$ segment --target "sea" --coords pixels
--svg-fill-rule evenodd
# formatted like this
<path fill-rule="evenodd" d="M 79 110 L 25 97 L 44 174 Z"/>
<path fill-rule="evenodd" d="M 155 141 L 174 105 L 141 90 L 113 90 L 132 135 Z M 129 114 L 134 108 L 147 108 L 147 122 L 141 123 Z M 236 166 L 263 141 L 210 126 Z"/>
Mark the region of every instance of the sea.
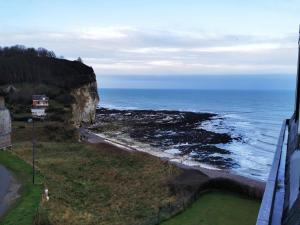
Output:
<path fill-rule="evenodd" d="M 101 98 L 99 106 L 112 109 L 137 109 L 160 110 L 171 110 L 201 112 L 208 112 L 217 114 L 213 120 L 205 122 L 201 125 L 203 129 L 221 133 L 229 133 L 233 137 L 240 137 L 230 143 L 219 145 L 218 147 L 229 150 L 233 159 L 241 165 L 237 168 L 234 168 L 232 172 L 245 176 L 254 178 L 260 180 L 266 180 L 270 170 L 280 130 L 283 120 L 291 117 L 293 112 L 294 104 L 294 91 L 290 90 L 268 90 L 264 91 L 260 90 L 183 90 L 129 89 L 108 89 L 102 88 L 98 90 Z"/>

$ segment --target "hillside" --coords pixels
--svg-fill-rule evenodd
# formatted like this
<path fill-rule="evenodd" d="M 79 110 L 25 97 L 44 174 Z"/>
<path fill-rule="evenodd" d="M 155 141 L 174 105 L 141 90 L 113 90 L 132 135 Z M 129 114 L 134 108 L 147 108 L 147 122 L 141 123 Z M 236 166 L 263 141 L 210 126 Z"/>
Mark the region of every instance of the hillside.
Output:
<path fill-rule="evenodd" d="M 22 46 L 14 46 L 10 47 L 0 48 L 0 87 L 4 88 L 9 85 L 13 86 L 15 91 L 9 93 L 6 97 L 8 106 L 11 110 L 15 120 L 25 120 L 30 112 L 31 96 L 34 94 L 46 94 L 50 99 L 50 103 L 49 114 L 52 120 L 59 120 L 63 121 L 67 118 L 71 118 L 77 127 L 82 122 L 88 122 L 93 119 L 99 98 L 97 92 L 96 77 L 92 67 L 86 65 L 80 61 L 73 61 L 57 58 L 53 52 L 42 48 L 36 49 L 30 48 L 26 48 Z M 89 111 L 85 111 L 87 108 Z"/>

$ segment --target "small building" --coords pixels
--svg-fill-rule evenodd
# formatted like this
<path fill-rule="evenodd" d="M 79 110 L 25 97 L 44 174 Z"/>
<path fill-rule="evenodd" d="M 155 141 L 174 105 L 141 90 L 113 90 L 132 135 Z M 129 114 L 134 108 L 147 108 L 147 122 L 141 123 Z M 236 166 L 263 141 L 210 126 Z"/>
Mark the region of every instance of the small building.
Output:
<path fill-rule="evenodd" d="M 5 101 L 4 96 L 0 94 L 0 149 L 4 149 L 11 146 L 11 118 L 9 110 L 5 107 Z"/>
<path fill-rule="evenodd" d="M 33 117 L 36 118 L 44 118 L 47 114 L 46 115 L 46 110 L 49 105 L 49 98 L 45 95 L 33 95 L 32 98 L 32 105 L 31 112 Z"/>
<path fill-rule="evenodd" d="M 46 116 L 46 109 L 44 108 L 32 108 L 31 111 L 33 117 L 38 118 L 42 118 Z"/>
<path fill-rule="evenodd" d="M 48 107 L 49 105 L 49 98 L 45 95 L 33 95 L 32 98 L 32 106 L 35 107 Z"/>

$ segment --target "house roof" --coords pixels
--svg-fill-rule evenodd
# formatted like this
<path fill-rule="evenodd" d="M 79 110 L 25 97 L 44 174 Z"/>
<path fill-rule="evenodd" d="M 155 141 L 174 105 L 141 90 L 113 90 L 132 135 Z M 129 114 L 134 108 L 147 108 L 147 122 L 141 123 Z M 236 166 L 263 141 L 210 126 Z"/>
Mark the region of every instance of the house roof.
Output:
<path fill-rule="evenodd" d="M 45 95 L 33 95 L 32 98 L 32 100 L 49 100 L 49 98 Z"/>

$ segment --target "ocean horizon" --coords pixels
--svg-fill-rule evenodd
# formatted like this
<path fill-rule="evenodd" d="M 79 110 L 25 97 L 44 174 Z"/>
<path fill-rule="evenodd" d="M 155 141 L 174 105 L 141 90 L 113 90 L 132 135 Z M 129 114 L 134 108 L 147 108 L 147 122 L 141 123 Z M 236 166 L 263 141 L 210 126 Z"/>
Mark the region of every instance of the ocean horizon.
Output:
<path fill-rule="evenodd" d="M 232 168 L 232 172 L 245 176 L 261 180 L 266 180 L 271 166 L 281 126 L 283 120 L 292 116 L 294 101 L 294 91 L 290 90 L 209 90 L 167 89 L 133 89 L 99 88 L 100 98 L 100 102 L 99 107 L 114 109 L 157 110 L 172 110 L 196 112 L 207 112 L 217 114 L 213 120 L 205 122 L 201 125 L 202 129 L 220 133 L 228 133 L 233 137 L 238 139 L 228 144 L 216 146 L 231 151 L 230 157 L 240 165 L 236 168 Z"/>

